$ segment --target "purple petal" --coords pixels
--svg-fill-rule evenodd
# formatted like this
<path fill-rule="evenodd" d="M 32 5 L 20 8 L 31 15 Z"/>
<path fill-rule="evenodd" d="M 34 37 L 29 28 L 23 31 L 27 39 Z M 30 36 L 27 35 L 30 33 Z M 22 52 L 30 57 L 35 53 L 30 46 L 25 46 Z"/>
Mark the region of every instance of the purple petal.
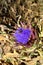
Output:
<path fill-rule="evenodd" d="M 17 41 L 18 42 L 22 44 L 26 44 L 29 40 L 31 35 L 31 30 L 30 29 L 18 28 L 18 30 L 16 30 L 14 34 L 15 38 Z"/>

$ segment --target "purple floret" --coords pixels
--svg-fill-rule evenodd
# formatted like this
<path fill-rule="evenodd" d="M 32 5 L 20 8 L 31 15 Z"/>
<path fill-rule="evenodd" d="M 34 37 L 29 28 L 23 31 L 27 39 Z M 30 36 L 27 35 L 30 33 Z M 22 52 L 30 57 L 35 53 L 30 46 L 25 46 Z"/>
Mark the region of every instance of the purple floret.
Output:
<path fill-rule="evenodd" d="M 31 30 L 29 29 L 19 28 L 15 31 L 14 36 L 17 42 L 22 43 L 20 44 L 25 44 L 29 41 L 31 34 Z"/>

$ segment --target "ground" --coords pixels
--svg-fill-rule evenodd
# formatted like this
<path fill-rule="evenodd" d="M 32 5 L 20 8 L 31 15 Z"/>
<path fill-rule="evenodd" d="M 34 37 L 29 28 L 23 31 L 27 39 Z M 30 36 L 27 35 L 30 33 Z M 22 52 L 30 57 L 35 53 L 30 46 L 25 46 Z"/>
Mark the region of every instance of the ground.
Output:
<path fill-rule="evenodd" d="M 34 65 L 43 65 L 43 0 L 0 0 L 0 65 L 31 65 L 29 64 Z M 25 27 L 29 28 L 28 27 L 31 29 L 32 27 L 32 31 L 34 28 L 34 32 L 37 34 L 35 35 L 36 39 L 34 40 L 32 39 L 31 38 L 29 43 L 28 41 L 28 48 L 27 45 L 22 45 L 16 42 L 18 41 L 15 40 L 15 36 L 14 38 L 13 33 L 15 33 L 15 31 L 20 27 L 27 28 Z M 32 45 L 29 46 L 30 43 Z"/>

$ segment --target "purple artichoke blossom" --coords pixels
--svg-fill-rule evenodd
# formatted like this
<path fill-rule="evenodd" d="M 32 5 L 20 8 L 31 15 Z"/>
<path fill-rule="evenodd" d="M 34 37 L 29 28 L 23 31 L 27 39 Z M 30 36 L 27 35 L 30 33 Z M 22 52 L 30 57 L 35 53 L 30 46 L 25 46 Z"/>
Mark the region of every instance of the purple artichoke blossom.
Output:
<path fill-rule="evenodd" d="M 13 35 L 18 43 L 24 44 L 28 44 L 26 43 L 30 40 L 31 34 L 31 30 L 30 29 L 18 28 Z"/>

